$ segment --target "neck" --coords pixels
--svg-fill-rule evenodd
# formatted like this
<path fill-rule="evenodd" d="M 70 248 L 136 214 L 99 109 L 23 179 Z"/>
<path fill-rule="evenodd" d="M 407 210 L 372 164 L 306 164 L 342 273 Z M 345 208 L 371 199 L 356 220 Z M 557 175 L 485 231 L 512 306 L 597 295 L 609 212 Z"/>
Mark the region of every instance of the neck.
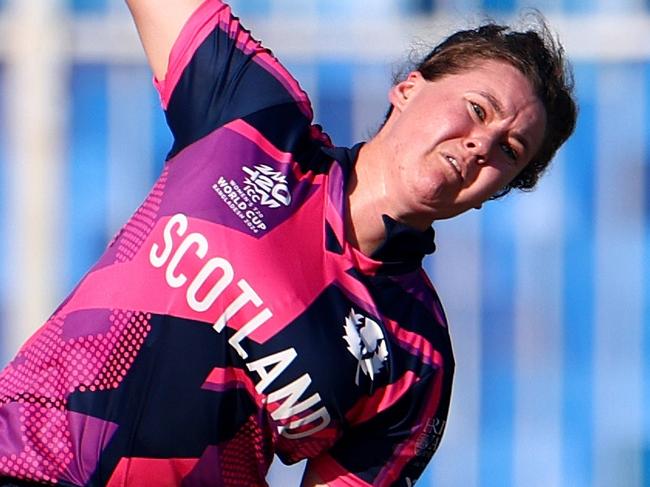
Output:
<path fill-rule="evenodd" d="M 377 163 L 378 159 L 372 140 L 362 147 L 352 171 L 351 177 L 347 189 L 347 209 L 346 228 L 349 241 L 366 255 L 371 255 L 381 244 L 385 238 L 385 229 L 382 217 L 383 214 L 390 214 L 385 193 L 384 174 L 382 170 L 383 166 Z"/>
<path fill-rule="evenodd" d="M 391 144 L 385 142 L 381 132 L 362 147 L 352 171 L 346 194 L 347 200 L 347 208 L 346 229 L 349 242 L 358 248 L 366 255 L 371 255 L 385 240 L 385 228 L 382 216 L 387 215 L 400 222 L 422 231 L 430 227 L 433 219 L 428 215 L 409 213 L 408 209 L 400 202 L 391 197 L 390 183 L 387 169 L 397 163 L 391 155 Z"/>

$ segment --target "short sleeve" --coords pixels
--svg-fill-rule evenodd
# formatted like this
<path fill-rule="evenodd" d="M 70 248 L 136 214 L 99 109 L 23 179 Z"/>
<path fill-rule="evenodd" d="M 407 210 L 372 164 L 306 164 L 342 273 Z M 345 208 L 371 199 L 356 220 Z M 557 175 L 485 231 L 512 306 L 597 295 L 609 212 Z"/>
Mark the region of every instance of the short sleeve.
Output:
<path fill-rule="evenodd" d="M 371 419 L 346 431 L 340 440 L 326 453 L 310 461 L 309 467 L 326 483 L 331 487 L 397 486 L 409 487 L 414 485 L 439 445 L 446 422 L 449 399 L 440 394 L 443 389 L 443 371 L 440 369 L 421 379 L 394 405 Z"/>
<path fill-rule="evenodd" d="M 225 124 L 236 119 L 243 119 L 264 133 L 294 133 L 304 131 L 310 126 L 313 116 L 309 99 L 297 82 L 278 60 L 242 26 L 238 18 L 233 15 L 229 6 L 219 0 L 205 0 L 189 19 L 183 28 L 171 51 L 167 73 L 164 80 L 155 81 L 174 140 L 172 155 Z M 292 149 L 282 146 L 286 141 L 277 141 L 279 150 Z"/>

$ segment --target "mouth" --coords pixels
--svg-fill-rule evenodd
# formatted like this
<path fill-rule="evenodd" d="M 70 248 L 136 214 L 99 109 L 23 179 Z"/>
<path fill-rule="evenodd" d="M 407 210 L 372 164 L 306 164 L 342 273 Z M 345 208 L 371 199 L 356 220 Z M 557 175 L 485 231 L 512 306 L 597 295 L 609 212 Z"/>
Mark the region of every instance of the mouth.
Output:
<path fill-rule="evenodd" d="M 444 155 L 445 159 L 454 170 L 458 176 L 461 181 L 463 180 L 461 169 L 459 164 L 456 158 L 452 156 L 448 155 Z"/>

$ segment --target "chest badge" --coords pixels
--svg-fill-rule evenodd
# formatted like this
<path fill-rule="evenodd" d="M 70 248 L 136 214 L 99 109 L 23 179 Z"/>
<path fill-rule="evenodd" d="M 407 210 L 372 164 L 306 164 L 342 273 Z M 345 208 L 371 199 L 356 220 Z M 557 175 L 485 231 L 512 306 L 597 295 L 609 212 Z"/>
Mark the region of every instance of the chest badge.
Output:
<path fill-rule="evenodd" d="M 247 175 L 244 184 L 245 192 L 255 201 L 263 205 L 274 209 L 283 206 L 288 207 L 291 203 L 292 198 L 285 175 L 269 166 L 265 164 L 259 164 L 252 167 L 243 166 L 242 169 Z"/>
<path fill-rule="evenodd" d="M 358 364 L 356 372 L 355 383 L 359 386 L 360 370 L 373 381 L 375 375 L 383 368 L 384 364 L 388 357 L 388 351 L 385 338 L 382 329 L 374 320 L 357 313 L 352 308 L 350 313 L 345 319 L 344 332 L 343 338 L 348 345 L 347 350 L 358 360 Z"/>

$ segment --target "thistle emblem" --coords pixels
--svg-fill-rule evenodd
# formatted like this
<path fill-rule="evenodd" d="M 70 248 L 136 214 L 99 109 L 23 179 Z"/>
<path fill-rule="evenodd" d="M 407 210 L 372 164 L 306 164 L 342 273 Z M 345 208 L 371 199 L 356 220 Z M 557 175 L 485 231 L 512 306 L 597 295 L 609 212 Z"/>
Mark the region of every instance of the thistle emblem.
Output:
<path fill-rule="evenodd" d="M 345 323 L 344 327 L 345 333 L 343 338 L 348 345 L 347 350 L 358 360 L 358 364 L 356 372 L 355 383 L 359 385 L 360 370 L 373 381 L 375 375 L 383 368 L 384 364 L 388 357 L 388 352 L 383 331 L 376 321 L 357 313 L 352 308 L 350 313 L 345 319 Z"/>

